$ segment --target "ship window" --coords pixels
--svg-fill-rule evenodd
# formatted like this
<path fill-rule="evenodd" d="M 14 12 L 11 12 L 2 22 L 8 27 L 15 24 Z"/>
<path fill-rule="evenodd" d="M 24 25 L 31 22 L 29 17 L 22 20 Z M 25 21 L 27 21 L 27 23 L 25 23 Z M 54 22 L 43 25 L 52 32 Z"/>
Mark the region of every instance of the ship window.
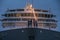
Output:
<path fill-rule="evenodd" d="M 30 16 L 30 14 L 29 13 L 25 13 L 24 16 Z"/>
<path fill-rule="evenodd" d="M 43 19 L 38 19 L 38 21 L 46 21 Z"/>
<path fill-rule="evenodd" d="M 11 12 L 16 11 L 14 10 L 8 10 Z"/>
<path fill-rule="evenodd" d="M 38 14 L 38 17 L 44 17 L 49 18 L 53 17 L 53 15 L 47 14 Z"/>
<path fill-rule="evenodd" d="M 51 22 L 58 22 L 56 20 L 50 19 L 38 19 L 38 21 L 42 21 Z"/>
<path fill-rule="evenodd" d="M 21 16 L 24 16 L 22 13 Z"/>
<path fill-rule="evenodd" d="M 20 21 L 22 19 L 19 18 L 17 19 L 4 19 L 1 21 Z"/>
<path fill-rule="evenodd" d="M 16 16 L 19 17 L 22 15 L 19 13 L 17 13 Z"/>
<path fill-rule="evenodd" d="M 56 17 L 56 15 L 51 15 L 51 17 Z"/>
<path fill-rule="evenodd" d="M 10 17 L 10 14 L 6 15 L 9 17 Z"/>
<path fill-rule="evenodd" d="M 45 17 L 45 14 L 39 14 L 38 17 Z"/>
<path fill-rule="evenodd" d="M 25 21 L 29 20 L 24 18 L 21 20 Z"/>
<path fill-rule="evenodd" d="M 47 14 L 42 14 L 42 17 L 48 17 Z"/>
<path fill-rule="evenodd" d="M 30 16 L 30 14 L 27 14 L 27 16 Z"/>
<path fill-rule="evenodd" d="M 52 16 L 49 15 L 46 17 L 50 18 Z"/>
<path fill-rule="evenodd" d="M 7 18 L 8 17 L 16 17 L 16 14 L 10 13 L 12 14 L 5 14 Z"/>
<path fill-rule="evenodd" d="M 7 19 L 3 19 L 2 21 L 7 21 Z"/>
<path fill-rule="evenodd" d="M 42 17 L 45 17 L 45 14 L 42 14 Z"/>
<path fill-rule="evenodd" d="M 33 11 L 42 11 L 37 9 L 36 9 Z"/>
<path fill-rule="evenodd" d="M 50 23 L 45 23 L 46 26 L 50 26 Z"/>
<path fill-rule="evenodd" d="M 10 26 L 14 27 L 16 25 L 13 23 L 4 23 L 2 24 L 3 28 L 8 27 L 12 27 Z"/>
<path fill-rule="evenodd" d="M 47 14 L 45 14 L 45 17 L 47 17 Z"/>
<path fill-rule="evenodd" d="M 13 14 L 11 12 L 10 17 L 13 17 Z"/>
<path fill-rule="evenodd" d="M 40 15 L 39 13 L 38 17 L 42 16 Z"/>
<path fill-rule="evenodd" d="M 14 17 L 16 17 L 16 13 L 12 15 L 14 15 Z"/>
<path fill-rule="evenodd" d="M 57 25 L 54 23 L 44 23 L 44 25 L 45 27 L 56 28 Z"/>
<path fill-rule="evenodd" d="M 33 15 L 31 12 L 30 14 L 31 18 Z"/>
<path fill-rule="evenodd" d="M 36 13 L 35 15 L 38 16 L 40 14 Z M 33 15 L 32 14 L 32 16 L 33 16 Z"/>
<path fill-rule="evenodd" d="M 17 9 L 17 11 L 24 11 L 24 9 Z"/>
<path fill-rule="evenodd" d="M 3 15 L 6 17 L 7 17 L 7 14 Z"/>
<path fill-rule="evenodd" d="M 10 17 L 16 17 L 16 14 L 14 13 L 12 13 L 7 15 Z"/>
<path fill-rule="evenodd" d="M 33 14 L 29 13 L 24 13 L 26 14 L 21 14 L 21 16 L 26 16 L 24 17 L 29 16 L 33 16 Z"/>

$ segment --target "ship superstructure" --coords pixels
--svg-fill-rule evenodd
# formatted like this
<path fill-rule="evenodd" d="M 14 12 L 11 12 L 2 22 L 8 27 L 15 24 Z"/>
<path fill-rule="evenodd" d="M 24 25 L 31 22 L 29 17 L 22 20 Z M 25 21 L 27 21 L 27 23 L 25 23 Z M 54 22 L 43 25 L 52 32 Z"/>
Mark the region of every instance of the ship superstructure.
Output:
<path fill-rule="evenodd" d="M 53 14 L 48 11 L 50 10 L 45 10 L 33 8 L 32 5 L 33 4 L 27 4 L 25 8 L 23 9 L 8 9 L 5 14 L 1 15 L 5 17 L 2 19 L 2 24 L 3 28 L 50 28 L 48 29 L 52 28 L 56 28 L 57 24 L 56 25 L 57 22 L 54 17 L 56 17 L 56 15 L 53 15 Z"/>

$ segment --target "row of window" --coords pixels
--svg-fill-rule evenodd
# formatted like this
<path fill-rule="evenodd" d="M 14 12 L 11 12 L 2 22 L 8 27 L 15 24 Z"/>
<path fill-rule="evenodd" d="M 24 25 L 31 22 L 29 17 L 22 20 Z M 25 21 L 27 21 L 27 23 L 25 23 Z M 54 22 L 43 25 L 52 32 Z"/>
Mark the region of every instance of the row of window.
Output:
<path fill-rule="evenodd" d="M 7 10 L 7 12 L 11 12 L 20 11 L 24 11 L 24 9 L 14 9 L 12 10 Z M 40 11 L 44 12 L 48 12 L 48 10 L 46 10 L 36 9 L 33 11 L 39 11 L 40 13 Z"/>
<path fill-rule="evenodd" d="M 52 19 L 38 19 L 38 21 L 42 21 L 51 22 L 58 22 L 56 20 Z"/>
<path fill-rule="evenodd" d="M 49 27 L 52 28 L 56 28 L 57 26 L 57 24 L 55 23 L 40 23 L 39 26 Z"/>
<path fill-rule="evenodd" d="M 15 24 L 13 23 L 4 23 L 2 24 L 3 28 L 10 26 L 9 27 L 13 26 L 14 28 Z"/>
<path fill-rule="evenodd" d="M 40 27 L 42 26 L 45 27 L 49 27 L 56 28 L 57 25 L 54 23 L 39 23 L 41 24 L 37 24 L 37 26 L 41 26 Z M 5 27 L 9 27 L 14 26 L 12 27 L 17 26 L 21 26 L 19 25 L 15 25 L 15 23 L 3 23 L 3 25 L 1 26 Z M 26 25 L 27 26 L 30 24 Z M 32 25 L 32 24 L 31 23 L 31 25 Z M 22 26 L 23 26 L 23 25 L 22 24 Z M 35 25 L 35 26 L 36 26 L 36 25 Z"/>
<path fill-rule="evenodd" d="M 24 9 L 14 9 L 12 10 L 7 10 L 7 12 L 11 12 L 20 11 L 24 11 Z"/>
<path fill-rule="evenodd" d="M 33 13 L 13 13 L 15 14 L 12 13 L 10 14 L 6 14 L 3 16 L 8 17 L 21 17 L 19 16 L 24 17 L 25 17 L 32 16 L 30 17 L 34 16 Z M 37 17 L 43 17 L 50 18 L 55 17 L 55 15 L 49 14 L 36 14 Z"/>
<path fill-rule="evenodd" d="M 1 21 L 22 21 L 20 20 L 25 21 L 32 20 L 34 19 L 28 19 L 24 18 L 22 19 L 18 18 L 20 19 L 4 19 Z M 52 19 L 38 19 L 38 21 L 42 21 L 51 22 L 58 22 L 56 20 Z"/>
<path fill-rule="evenodd" d="M 20 21 L 22 19 L 4 19 L 1 21 Z"/>

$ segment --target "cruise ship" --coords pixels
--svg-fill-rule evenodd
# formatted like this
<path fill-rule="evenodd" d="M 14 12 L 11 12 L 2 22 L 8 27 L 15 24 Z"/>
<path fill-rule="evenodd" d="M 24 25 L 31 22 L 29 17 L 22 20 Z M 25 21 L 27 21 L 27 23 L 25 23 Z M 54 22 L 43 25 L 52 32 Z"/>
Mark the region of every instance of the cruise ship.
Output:
<path fill-rule="evenodd" d="M 46 10 L 34 8 L 32 4 L 28 3 L 27 4 L 22 10 L 22 8 L 20 9 L 8 9 L 5 14 L 2 14 L 3 18 L 1 20 L 2 24 L 2 28 L 3 28 L 0 32 L 0 40 L 60 40 L 60 32 L 54 31 L 51 29 L 55 29 L 57 26 L 57 20 L 55 19 L 56 15 L 52 14 L 49 10 Z"/>

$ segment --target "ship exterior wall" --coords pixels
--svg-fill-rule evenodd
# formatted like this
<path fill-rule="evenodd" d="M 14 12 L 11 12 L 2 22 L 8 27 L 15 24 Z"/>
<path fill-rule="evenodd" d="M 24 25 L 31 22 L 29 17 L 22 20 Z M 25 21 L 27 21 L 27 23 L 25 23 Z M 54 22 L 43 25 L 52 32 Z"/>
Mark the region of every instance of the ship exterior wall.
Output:
<path fill-rule="evenodd" d="M 58 32 L 50 30 L 43 29 L 35 28 L 23 28 L 21 29 L 16 29 L 5 31 L 0 32 L 0 40 L 60 40 L 60 32 Z"/>

